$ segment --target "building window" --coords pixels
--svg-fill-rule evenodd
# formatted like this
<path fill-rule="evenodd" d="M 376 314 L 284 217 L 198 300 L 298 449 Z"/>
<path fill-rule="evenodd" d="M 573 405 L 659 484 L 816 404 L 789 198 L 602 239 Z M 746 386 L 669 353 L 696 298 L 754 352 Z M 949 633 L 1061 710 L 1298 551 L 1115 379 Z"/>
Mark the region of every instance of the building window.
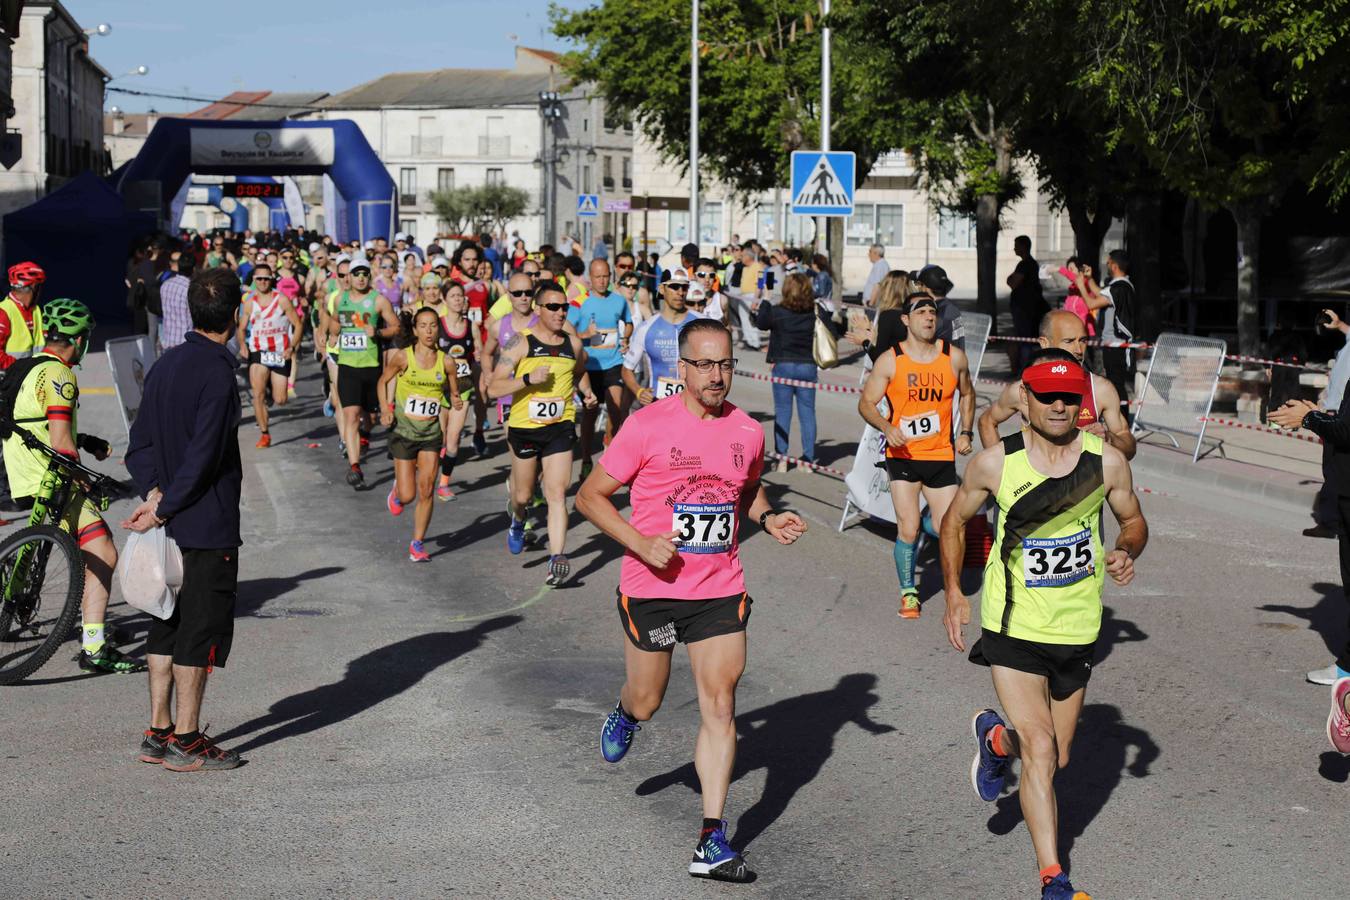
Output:
<path fill-rule="evenodd" d="M 700 212 L 699 233 L 698 240 L 699 244 L 717 244 L 721 241 L 723 209 L 723 204 L 717 200 L 703 203 Z"/>
<path fill-rule="evenodd" d="M 972 216 L 944 209 L 939 211 L 937 242 L 940 249 L 970 249 L 976 247 L 975 222 Z"/>
<path fill-rule="evenodd" d="M 606 109 L 603 119 L 604 130 L 611 133 L 617 130 L 620 124 L 619 120 L 615 117 Z"/>
<path fill-rule="evenodd" d="M 854 214 L 846 219 L 846 244 L 853 246 L 869 246 L 876 242 L 875 236 L 876 232 L 875 204 L 865 203 L 855 203 Z"/>
<path fill-rule="evenodd" d="M 787 245 L 804 248 L 815 239 L 816 231 L 816 223 L 814 217 L 790 214 L 790 205 L 785 204 L 783 220 L 785 225 L 782 239 Z"/>
<path fill-rule="evenodd" d="M 502 185 L 505 184 L 504 174 L 504 170 L 500 168 L 488 168 L 486 171 L 486 184 L 490 186 Z"/>
<path fill-rule="evenodd" d="M 755 234 L 762 241 L 778 239 L 775 219 L 772 206 L 760 205 L 757 210 Z"/>
<path fill-rule="evenodd" d="M 399 231 L 409 235 L 415 235 L 417 220 L 409 218 L 401 218 L 399 221 Z"/>
<path fill-rule="evenodd" d="M 445 192 L 453 190 L 455 186 L 455 174 L 453 168 L 438 168 L 437 173 L 437 192 Z"/>
<path fill-rule="evenodd" d="M 689 229 L 690 215 L 687 210 L 671 210 L 668 214 L 668 238 L 673 244 L 680 245 L 689 241 Z"/>
<path fill-rule="evenodd" d="M 904 206 L 899 204 L 876 204 L 876 242 L 890 248 L 904 247 L 903 231 L 904 227 Z"/>
<path fill-rule="evenodd" d="M 400 204 L 407 206 L 417 205 L 417 169 L 410 167 L 400 168 L 399 176 L 400 192 Z"/>
<path fill-rule="evenodd" d="M 615 185 L 613 174 L 613 156 L 605 155 L 602 160 L 603 182 L 604 189 L 609 190 L 613 189 Z"/>
<path fill-rule="evenodd" d="M 631 158 L 627 157 L 622 157 L 622 187 L 625 189 L 632 189 L 631 164 Z"/>

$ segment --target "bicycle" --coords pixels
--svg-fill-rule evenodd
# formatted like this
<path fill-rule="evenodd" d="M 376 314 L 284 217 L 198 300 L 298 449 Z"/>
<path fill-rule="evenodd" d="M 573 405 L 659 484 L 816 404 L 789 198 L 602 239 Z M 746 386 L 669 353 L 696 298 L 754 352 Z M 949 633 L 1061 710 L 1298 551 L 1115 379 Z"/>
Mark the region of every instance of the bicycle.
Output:
<path fill-rule="evenodd" d="M 0 685 L 12 685 L 24 679 L 44 665 L 71 633 L 81 609 L 85 575 L 84 562 L 73 532 L 76 523 L 63 524 L 62 515 L 77 495 L 87 498 L 103 512 L 109 507 L 118 482 L 63 455 L 18 425 L 12 429 L 29 449 L 48 457 L 48 464 L 35 497 L 27 526 L 0 542 Z M 64 583 L 52 580 L 64 567 L 66 578 Z M 52 587 L 50 598 L 44 591 Z"/>

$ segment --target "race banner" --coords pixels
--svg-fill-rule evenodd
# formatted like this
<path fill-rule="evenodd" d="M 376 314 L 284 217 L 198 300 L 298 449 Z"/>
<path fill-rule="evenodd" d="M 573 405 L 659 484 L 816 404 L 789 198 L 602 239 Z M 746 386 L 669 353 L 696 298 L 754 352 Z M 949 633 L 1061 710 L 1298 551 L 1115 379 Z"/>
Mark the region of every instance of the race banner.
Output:
<path fill-rule="evenodd" d="M 215 129 L 191 128 L 190 133 L 191 165 L 204 167 L 243 166 L 272 167 L 279 166 L 327 166 L 333 164 L 335 143 L 333 131 L 328 128 L 309 128 Z"/>

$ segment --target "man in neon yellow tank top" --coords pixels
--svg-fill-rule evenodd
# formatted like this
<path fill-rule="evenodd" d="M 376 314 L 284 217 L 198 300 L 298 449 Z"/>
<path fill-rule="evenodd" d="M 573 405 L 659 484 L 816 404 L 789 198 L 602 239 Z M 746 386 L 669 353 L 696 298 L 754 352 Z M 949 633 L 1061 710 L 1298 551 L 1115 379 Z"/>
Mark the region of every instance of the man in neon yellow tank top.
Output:
<path fill-rule="evenodd" d="M 992 494 L 1000 510 L 993 550 L 986 565 L 981 606 L 982 634 L 970 650 L 970 661 L 989 666 L 1007 723 L 992 708 L 979 711 L 972 722 L 978 749 L 971 767 L 971 783 L 983 801 L 994 801 L 1002 792 L 1012 757 L 1023 760 L 1019 798 L 1041 871 L 1042 897 L 1052 900 L 1085 900 L 1087 893 L 1074 890 L 1060 866 L 1057 843 L 1057 809 L 1053 781 L 1056 770 L 1066 765 L 1089 679 L 1101 618 L 1101 596 L 1106 574 L 1121 587 L 1133 580 L 1134 562 L 1147 543 L 1148 529 L 1133 489 L 1131 470 L 1122 452 L 1076 424 L 1087 386 L 1087 374 L 1070 353 L 1057 348 L 1037 350 L 1023 374 L 1021 401 L 1029 426 L 974 456 L 942 524 L 940 542 L 947 606 L 944 621 L 952 647 L 965 651 L 961 625 L 970 622 L 970 605 L 960 589 L 965 527 Z M 1121 528 L 1114 549 L 1104 554 L 1101 507 L 1108 503 Z"/>

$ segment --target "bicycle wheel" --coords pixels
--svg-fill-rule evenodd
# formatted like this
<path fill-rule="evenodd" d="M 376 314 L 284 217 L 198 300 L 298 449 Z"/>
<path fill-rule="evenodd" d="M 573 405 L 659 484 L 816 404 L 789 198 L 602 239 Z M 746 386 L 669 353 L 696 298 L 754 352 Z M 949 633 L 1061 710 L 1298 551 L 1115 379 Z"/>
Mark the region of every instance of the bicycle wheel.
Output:
<path fill-rule="evenodd" d="M 68 636 L 79 614 L 84 584 L 84 564 L 76 542 L 70 534 L 54 525 L 27 526 L 0 543 L 0 685 L 13 684 L 27 677 L 46 663 Z"/>

